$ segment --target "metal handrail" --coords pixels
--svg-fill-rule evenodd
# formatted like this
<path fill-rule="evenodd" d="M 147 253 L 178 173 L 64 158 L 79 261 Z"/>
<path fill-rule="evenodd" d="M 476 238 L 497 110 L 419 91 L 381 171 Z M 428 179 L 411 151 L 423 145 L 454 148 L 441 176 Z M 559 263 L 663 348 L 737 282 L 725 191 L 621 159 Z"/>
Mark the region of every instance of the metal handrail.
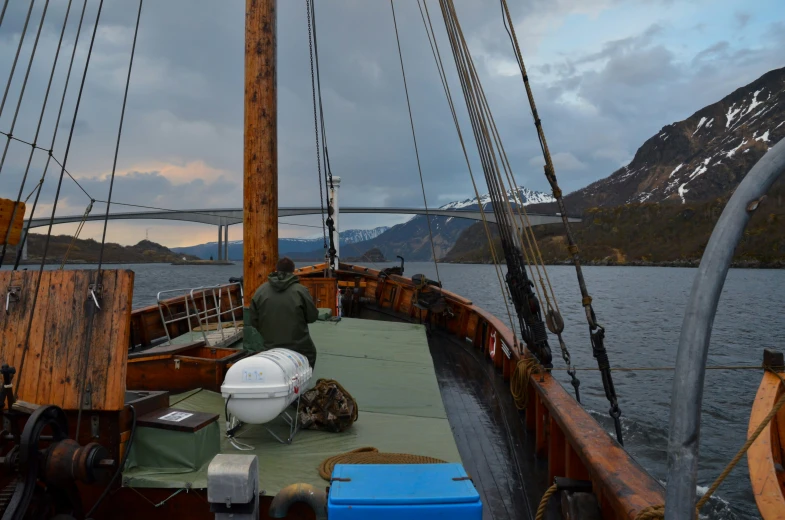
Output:
<path fill-rule="evenodd" d="M 229 283 L 185 289 L 174 289 L 157 292 L 157 297 L 160 316 L 167 336 L 167 343 L 171 344 L 172 339 L 168 325 L 186 320 L 188 324 L 189 333 L 193 333 L 192 319 L 196 319 L 204 341 L 208 343 L 207 333 L 211 320 L 216 319 L 222 342 L 227 339 L 224 331 L 222 317 L 229 313 L 234 329 L 239 329 L 235 311 L 243 309 L 243 289 L 241 283 Z M 163 294 L 182 293 L 185 310 L 185 315 L 176 317 L 169 310 L 169 320 L 164 313 L 164 307 L 170 308 L 166 300 L 161 298 Z M 237 286 L 239 290 L 239 302 L 235 303 L 233 296 L 232 286 Z M 223 311 L 224 289 L 228 298 L 228 307 Z M 203 309 L 197 305 L 197 297 L 200 293 Z M 208 307 L 208 303 L 211 298 L 213 303 L 212 307 Z"/>
<path fill-rule="evenodd" d="M 713 231 L 700 263 L 685 312 L 678 348 L 671 401 L 668 453 L 668 466 L 665 511 L 666 520 L 689 518 L 694 516 L 700 435 L 700 424 L 706 363 L 712 327 L 720 296 L 734 252 L 748 222 L 768 190 L 778 177 L 785 174 L 785 140 L 782 140 L 765 154 L 749 172 L 736 189 L 724 209 Z"/>

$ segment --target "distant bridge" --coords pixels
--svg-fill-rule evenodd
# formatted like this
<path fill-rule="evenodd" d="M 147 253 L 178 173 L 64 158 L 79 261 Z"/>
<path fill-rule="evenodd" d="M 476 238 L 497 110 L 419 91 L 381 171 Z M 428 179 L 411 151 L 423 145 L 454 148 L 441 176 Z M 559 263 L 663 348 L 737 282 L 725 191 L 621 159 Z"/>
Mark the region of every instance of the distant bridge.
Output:
<path fill-rule="evenodd" d="M 230 209 L 201 209 L 161 210 L 114 213 L 109 213 L 109 220 L 172 220 L 192 222 L 222 226 L 226 226 L 243 223 L 243 212 L 242 208 Z M 402 214 L 425 215 L 427 211 L 423 208 L 377 207 L 340 207 L 340 214 Z M 427 213 L 434 216 L 461 218 L 475 220 L 482 220 L 481 213 L 476 210 L 446 209 L 429 209 Z M 319 207 L 280 207 L 278 213 L 279 217 L 284 217 L 321 214 L 323 210 Z M 561 217 L 557 215 L 531 214 L 528 215 L 532 226 L 548 224 L 561 222 Z M 53 223 L 58 224 L 81 222 L 83 215 L 71 215 L 67 216 L 55 217 Z M 49 225 L 50 218 L 44 217 L 33 219 L 29 227 L 34 228 Z M 104 219 L 104 213 L 95 213 L 87 216 L 86 221 L 99 221 Z M 485 211 L 485 217 L 488 222 L 497 222 L 492 211 Z M 570 222 L 580 222 L 578 218 L 570 218 Z"/>
<path fill-rule="evenodd" d="M 243 223 L 243 208 L 232 208 L 230 209 L 203 209 L 157 210 L 111 213 L 107 216 L 111 220 L 170 220 L 200 223 L 218 226 L 218 259 L 228 258 L 228 226 Z M 377 207 L 340 207 L 340 214 L 401 214 L 426 215 L 425 208 Z M 479 210 L 445 209 L 428 209 L 427 215 L 475 220 L 483 220 Z M 284 217 L 323 214 L 322 207 L 280 207 L 278 213 L 279 218 Z M 102 221 L 105 217 L 105 213 L 97 212 L 86 217 L 79 215 L 62 216 L 53 218 L 53 224 L 77 223 L 83 221 Z M 532 226 L 562 222 L 560 215 L 530 214 L 527 215 Z M 49 225 L 50 217 L 32 219 L 29 228 L 35 228 Z M 492 211 L 487 211 L 484 216 L 488 222 L 497 222 Z M 22 258 L 26 258 L 27 241 L 26 240 Z M 570 222 L 579 222 L 580 219 L 569 217 Z"/>

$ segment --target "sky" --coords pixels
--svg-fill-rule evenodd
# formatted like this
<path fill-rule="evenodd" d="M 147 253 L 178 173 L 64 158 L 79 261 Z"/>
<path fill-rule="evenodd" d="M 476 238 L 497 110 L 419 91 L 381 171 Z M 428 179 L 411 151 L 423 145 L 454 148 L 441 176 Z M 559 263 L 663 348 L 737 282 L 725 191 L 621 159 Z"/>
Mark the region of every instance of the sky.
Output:
<path fill-rule="evenodd" d="M 508 0 L 561 187 L 568 193 L 606 176 L 629 162 L 639 146 L 664 126 L 683 119 L 773 69 L 785 66 L 785 1 L 766 0 Z M 175 209 L 240 207 L 242 203 L 244 50 L 244 0 L 147 0 L 143 6 L 117 162 L 112 201 Z M 342 178 L 342 206 L 423 206 L 389 0 L 318 0 L 316 9 L 324 112 L 332 171 Z M 105 0 L 75 122 L 76 101 L 97 12 L 98 0 L 88 0 L 60 124 L 55 123 L 83 1 L 73 0 L 37 144 L 48 150 L 56 127 L 53 155 L 95 200 L 107 200 L 138 5 L 135 0 Z M 394 0 L 428 205 L 435 206 L 472 196 L 471 182 L 432 57 L 416 0 Z M 455 0 L 455 5 L 519 185 L 549 192 L 530 112 L 497 0 Z M 278 0 L 278 153 L 280 206 L 317 206 L 319 202 L 305 0 Z M 10 74 L 31 1 L 12 0 L 0 28 L 0 91 L 7 91 L 0 115 L 0 130 L 32 143 L 68 4 L 66 0 L 35 0 L 14 74 Z M 216 241 L 215 226 L 159 221 L 109 221 L 106 240 L 132 245 L 145 237 L 171 247 Z M 16 199 L 32 148 L 11 140 L 0 167 L 0 197 Z M 471 135 L 437 0 L 427 0 L 465 135 Z M 67 175 L 62 184 L 56 215 L 83 214 L 90 199 Z M 321 233 L 319 216 L 281 219 L 280 236 L 313 236 Z M 54 162 L 48 170 L 36 216 L 50 216 L 61 170 Z M 410 217 L 346 215 L 341 218 L 341 228 L 366 228 L 403 222 Z M 32 155 L 23 200 L 41 178 L 48 154 L 37 149 Z M 19 99 L 38 27 L 42 30 L 21 103 Z M 88 223 L 79 237 L 101 239 L 102 223 Z M 230 227 L 230 240 L 242 239 L 242 227 Z M 72 234 L 76 225 L 60 225 L 53 232 Z M 95 203 L 92 212 L 105 212 L 105 204 Z M 476 149 L 468 148 L 477 173 Z M 113 205 L 113 212 L 135 209 Z"/>

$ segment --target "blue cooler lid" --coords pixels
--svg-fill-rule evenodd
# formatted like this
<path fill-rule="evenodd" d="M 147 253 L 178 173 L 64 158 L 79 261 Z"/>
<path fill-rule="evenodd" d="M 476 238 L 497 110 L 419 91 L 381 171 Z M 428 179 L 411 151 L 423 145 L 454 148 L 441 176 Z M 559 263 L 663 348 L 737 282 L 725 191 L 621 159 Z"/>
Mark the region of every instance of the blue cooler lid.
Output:
<path fill-rule="evenodd" d="M 330 503 L 336 505 L 364 505 L 451 504 L 479 502 L 480 497 L 472 482 L 468 477 L 462 465 L 457 463 L 445 464 L 411 464 L 351 465 L 339 464 L 334 467 L 329 496 Z"/>

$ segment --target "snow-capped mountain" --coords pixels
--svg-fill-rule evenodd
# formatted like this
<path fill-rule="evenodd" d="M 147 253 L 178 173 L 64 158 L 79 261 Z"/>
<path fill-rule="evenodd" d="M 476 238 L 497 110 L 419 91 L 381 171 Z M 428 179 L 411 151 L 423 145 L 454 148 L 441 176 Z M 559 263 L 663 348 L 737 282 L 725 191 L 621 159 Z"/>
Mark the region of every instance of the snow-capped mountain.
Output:
<path fill-rule="evenodd" d="M 750 84 L 740 88 L 721 100 L 698 111 L 685 120 L 665 126 L 640 147 L 631 162 L 611 175 L 565 197 L 566 206 L 571 213 L 580 213 L 589 207 L 604 206 L 615 206 L 632 203 L 671 202 L 680 203 L 708 201 L 731 193 L 755 163 L 776 143 L 785 136 L 785 67 L 768 72 Z M 552 208 L 542 207 L 534 211 L 547 211 Z"/>
<path fill-rule="evenodd" d="M 323 248 L 323 237 L 321 233 L 317 236 L 306 238 L 279 238 L 279 252 L 283 255 L 308 252 Z M 384 225 L 373 229 L 353 229 L 342 231 L 339 238 L 341 246 L 375 238 L 390 228 Z M 172 248 L 172 251 L 194 255 L 204 259 L 217 258 L 218 245 L 216 241 L 192 246 Z M 242 259 L 243 251 L 243 240 L 229 242 L 229 259 L 234 260 Z"/>
<path fill-rule="evenodd" d="M 425 215 L 417 215 L 404 223 L 394 226 L 372 239 L 350 244 L 342 249 L 342 254 L 346 257 L 359 257 L 371 249 L 378 248 L 389 261 L 399 255 L 413 261 L 423 261 L 432 260 L 435 249 L 436 258 L 441 258 L 451 249 L 462 232 L 475 221 L 462 218 L 437 216 L 431 216 L 431 229 L 435 246 L 431 248 L 428 225 Z M 549 202 L 555 200 L 547 194 L 519 187 L 518 199 L 525 205 L 541 202 Z M 476 197 L 444 204 L 440 209 L 475 209 L 479 207 Z M 490 197 L 486 194 L 479 198 L 485 210 L 491 211 Z M 513 192 L 508 192 L 510 203 L 517 203 Z M 311 252 L 309 256 L 314 257 L 318 252 Z"/>
<path fill-rule="evenodd" d="M 518 195 L 516 199 L 514 190 L 508 190 L 507 195 L 509 202 L 516 204 L 519 200 L 525 207 L 531 204 L 555 202 L 555 199 L 550 195 L 542 192 L 536 191 L 523 187 L 518 187 Z M 440 207 L 440 209 L 470 209 L 479 205 L 476 197 L 459 201 L 451 202 Z M 490 208 L 491 199 L 489 194 L 485 194 L 480 197 L 480 201 L 484 208 Z"/>

